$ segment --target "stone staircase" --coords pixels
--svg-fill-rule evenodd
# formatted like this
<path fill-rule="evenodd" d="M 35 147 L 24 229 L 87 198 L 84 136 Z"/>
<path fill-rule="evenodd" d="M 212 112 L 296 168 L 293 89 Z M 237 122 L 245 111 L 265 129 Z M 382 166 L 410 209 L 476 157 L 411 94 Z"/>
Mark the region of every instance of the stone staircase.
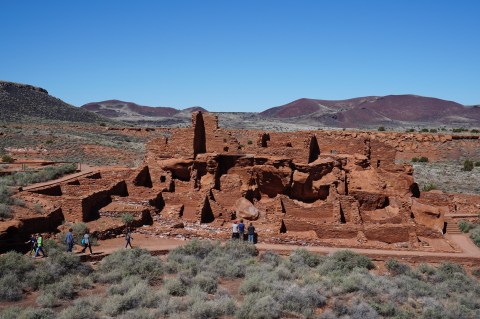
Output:
<path fill-rule="evenodd" d="M 446 230 L 446 234 L 462 234 L 462 232 L 460 230 L 456 221 L 452 219 L 448 219 L 447 221 L 446 219 L 447 225 Z"/>

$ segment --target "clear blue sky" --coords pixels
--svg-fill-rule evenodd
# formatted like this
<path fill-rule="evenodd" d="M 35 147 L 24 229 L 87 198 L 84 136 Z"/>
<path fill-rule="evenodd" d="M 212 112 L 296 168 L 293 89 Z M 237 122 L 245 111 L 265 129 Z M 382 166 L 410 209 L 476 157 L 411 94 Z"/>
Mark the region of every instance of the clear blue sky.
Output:
<path fill-rule="evenodd" d="M 323 99 L 341 99 L 362 96 L 412 93 L 452 100 L 465 104 L 480 104 L 480 1 L 389 0 L 373 1 L 270 0 L 126 1 L 39 1 L 2 1 L 0 8 L 0 79 L 42 86 L 53 95 L 77 106 L 88 102 L 112 99 L 131 101 L 145 105 L 182 108 L 199 105 L 213 111 L 259 111 L 304 97 Z"/>

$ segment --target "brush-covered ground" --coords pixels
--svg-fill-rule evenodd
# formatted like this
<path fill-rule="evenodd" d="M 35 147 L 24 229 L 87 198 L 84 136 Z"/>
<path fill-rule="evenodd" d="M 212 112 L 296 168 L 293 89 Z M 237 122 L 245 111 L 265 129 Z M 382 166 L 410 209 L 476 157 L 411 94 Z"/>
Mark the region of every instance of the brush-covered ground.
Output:
<path fill-rule="evenodd" d="M 356 318 L 360 319 L 383 318 L 473 319 L 480 317 L 480 283 L 474 275 L 469 274 L 459 265 L 447 263 L 435 267 L 423 264 L 414 269 L 393 259 L 377 267 L 369 258 L 347 251 L 341 251 L 329 256 L 319 256 L 300 249 L 285 257 L 269 252 L 259 255 L 254 245 L 241 242 L 228 242 L 224 244 L 205 241 L 193 241 L 161 257 L 152 256 L 145 250 L 119 250 L 96 264 L 81 263 L 78 256 L 62 252 L 61 248 L 49 241 L 49 257 L 36 260 L 14 252 L 0 256 L 0 318 L 63 318 L 67 319 L 94 318 L 240 318 L 244 319 L 255 318 Z M 478 275 L 480 270 L 476 269 L 472 273 Z"/>

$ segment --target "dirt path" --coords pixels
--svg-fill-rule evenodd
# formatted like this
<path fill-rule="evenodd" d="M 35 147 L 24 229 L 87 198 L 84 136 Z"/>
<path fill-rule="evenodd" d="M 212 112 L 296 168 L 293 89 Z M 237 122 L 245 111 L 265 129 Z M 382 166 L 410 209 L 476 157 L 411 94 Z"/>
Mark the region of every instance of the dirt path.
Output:
<path fill-rule="evenodd" d="M 474 245 L 466 235 L 459 235 L 449 235 L 448 239 L 460 247 L 464 251 L 457 253 L 433 252 L 372 249 L 365 249 L 351 248 L 350 250 L 370 257 L 375 260 L 386 260 L 390 258 L 395 258 L 414 263 L 428 262 L 429 263 L 439 263 L 447 261 L 457 262 L 465 264 L 480 265 L 480 248 Z M 133 234 L 133 247 L 138 247 L 146 249 L 152 252 L 152 254 L 165 254 L 169 251 L 187 243 L 189 241 L 166 238 L 151 237 L 140 234 Z M 255 246 L 261 251 L 272 251 L 281 254 L 289 254 L 293 251 L 301 248 L 313 252 L 321 254 L 327 254 L 347 248 L 341 248 L 317 246 L 305 246 L 259 243 Z M 90 256 L 85 255 L 84 260 L 99 260 L 105 256 L 119 249 L 124 249 L 125 243 L 124 238 L 117 238 L 101 241 L 98 246 L 93 247 L 94 255 Z"/>

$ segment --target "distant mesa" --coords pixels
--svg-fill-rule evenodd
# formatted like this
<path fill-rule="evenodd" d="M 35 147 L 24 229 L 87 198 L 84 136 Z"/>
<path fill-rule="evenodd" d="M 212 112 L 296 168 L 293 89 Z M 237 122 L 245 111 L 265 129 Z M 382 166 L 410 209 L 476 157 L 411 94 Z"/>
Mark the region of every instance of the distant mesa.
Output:
<path fill-rule="evenodd" d="M 64 121 L 73 122 L 92 122 L 109 121 L 98 115 L 73 106 L 61 100 L 50 95 L 47 90 L 30 85 L 4 81 L 0 81 L 0 121 L 7 122 L 15 122 L 19 123 L 24 122 Z"/>
<path fill-rule="evenodd" d="M 190 118 L 192 112 L 199 111 L 208 112 L 203 107 L 196 106 L 180 110 L 170 107 L 166 107 L 160 106 L 156 107 L 139 105 L 135 103 L 116 100 L 107 100 L 105 101 L 88 103 L 80 107 L 81 108 L 101 115 L 106 117 L 126 120 L 145 117 L 171 117 L 181 115 L 186 112 Z"/>

